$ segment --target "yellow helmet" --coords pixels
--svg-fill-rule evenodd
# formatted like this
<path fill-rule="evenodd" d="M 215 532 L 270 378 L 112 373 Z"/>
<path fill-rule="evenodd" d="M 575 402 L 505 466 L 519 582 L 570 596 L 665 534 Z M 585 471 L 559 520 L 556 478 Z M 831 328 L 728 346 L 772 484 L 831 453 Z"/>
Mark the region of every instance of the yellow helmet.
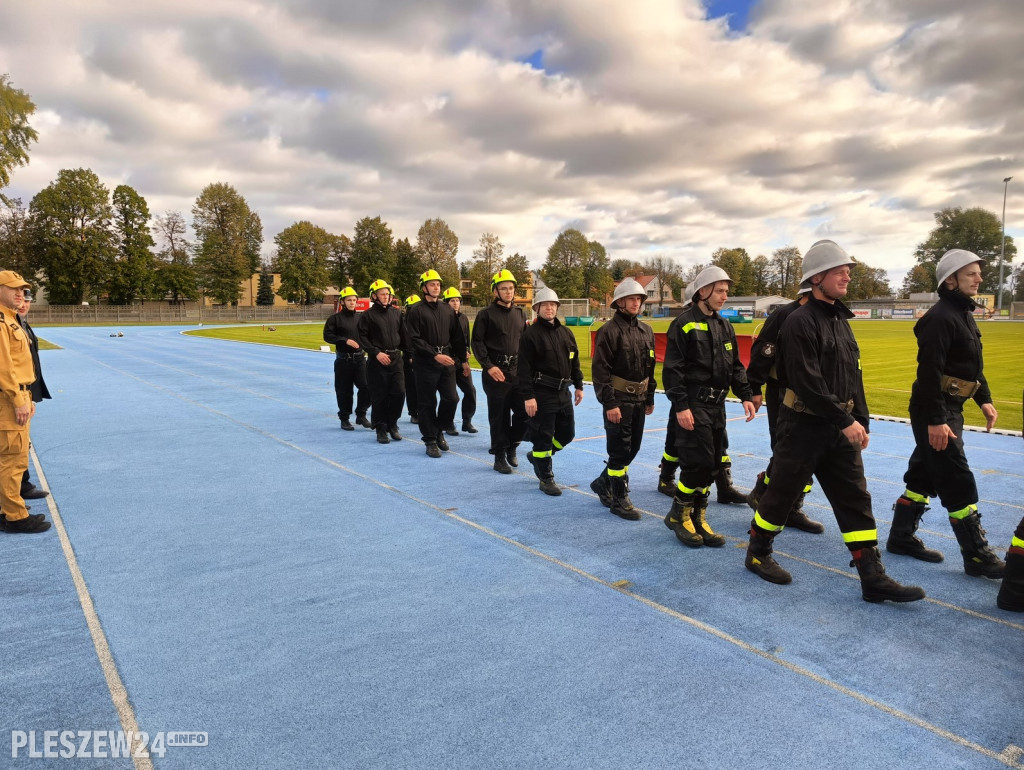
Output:
<path fill-rule="evenodd" d="M 340 291 L 339 298 L 343 299 L 350 296 L 354 297 L 358 296 L 356 292 L 350 285 Z"/>
<path fill-rule="evenodd" d="M 389 284 L 383 279 L 379 279 L 370 284 L 369 291 L 371 296 L 375 295 L 379 290 L 387 288 L 393 292 L 393 290 Z"/>
<path fill-rule="evenodd" d="M 416 294 L 412 294 L 407 297 L 404 303 L 406 307 L 410 307 L 415 304 L 421 301 L 421 297 Z"/>
<path fill-rule="evenodd" d="M 427 282 L 435 280 L 440 282 L 441 278 L 437 271 L 433 269 L 429 269 L 420 276 L 420 287 L 422 288 Z"/>
<path fill-rule="evenodd" d="M 493 275 L 491 282 L 491 287 L 492 291 L 496 288 L 499 283 L 506 282 L 511 282 L 515 285 L 517 285 L 517 281 L 513 273 L 507 269 L 502 269 Z"/>
<path fill-rule="evenodd" d="M 442 299 L 446 302 L 452 299 L 457 298 L 461 300 L 462 296 L 459 290 L 455 287 L 450 287 L 444 291 L 442 295 Z"/>

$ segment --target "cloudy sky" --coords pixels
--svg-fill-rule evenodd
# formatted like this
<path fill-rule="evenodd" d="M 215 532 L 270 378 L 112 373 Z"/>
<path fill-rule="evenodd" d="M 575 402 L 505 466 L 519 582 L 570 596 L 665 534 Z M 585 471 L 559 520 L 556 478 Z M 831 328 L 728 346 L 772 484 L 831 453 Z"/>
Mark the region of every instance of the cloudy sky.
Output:
<path fill-rule="evenodd" d="M 0 5 L 0 70 L 34 98 L 39 142 L 31 149 L 31 165 L 14 171 L 10 193 L 28 201 L 64 168 L 91 167 L 110 188 L 126 182 L 146 197 L 154 214 L 189 210 L 202 187 L 213 182 L 230 182 L 262 217 L 268 256 L 275 233 L 301 219 L 350 236 L 358 218 L 381 215 L 397 237 L 414 237 L 425 218 L 443 217 L 460 237 L 460 259 L 469 259 L 483 232 L 492 232 L 539 267 L 558 232 L 574 226 L 605 245 L 611 257 L 671 256 L 684 265 L 707 261 L 715 247 L 743 246 L 753 255 L 830 236 L 873 267 L 885 267 L 897 287 L 939 208 L 981 206 L 1001 216 L 1004 177 L 1010 176 L 1006 232 L 1024 237 L 1024 58 L 1020 43 L 1024 3 L 999 0 L 468 0 L 34 0 Z"/>

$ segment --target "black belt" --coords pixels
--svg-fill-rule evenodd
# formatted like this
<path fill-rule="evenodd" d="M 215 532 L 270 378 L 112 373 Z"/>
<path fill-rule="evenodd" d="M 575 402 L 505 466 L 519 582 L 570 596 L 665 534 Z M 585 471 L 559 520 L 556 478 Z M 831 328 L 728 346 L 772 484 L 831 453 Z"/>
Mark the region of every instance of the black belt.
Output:
<path fill-rule="evenodd" d="M 346 358 L 350 360 L 356 360 L 361 359 L 365 357 L 365 352 L 361 350 L 357 351 L 351 352 L 338 352 L 338 358 Z"/>
<path fill-rule="evenodd" d="M 402 349 L 393 349 L 387 350 L 388 349 L 380 351 L 382 352 L 390 357 L 394 358 L 402 353 Z"/>
<path fill-rule="evenodd" d="M 433 348 L 435 355 L 448 355 L 451 351 L 451 345 L 444 345 L 442 346 L 433 346 Z"/>
<path fill-rule="evenodd" d="M 490 356 L 493 365 L 497 366 L 500 368 L 510 368 L 517 367 L 518 363 L 518 355 L 513 355 L 500 354 Z"/>
<path fill-rule="evenodd" d="M 697 401 L 710 404 L 723 404 L 728 396 L 729 388 L 716 388 L 708 386 L 702 386 L 694 391 L 690 397 Z"/>
<path fill-rule="evenodd" d="M 533 383 L 558 390 L 567 390 L 572 383 L 572 379 L 562 379 L 538 373 L 534 375 Z"/>

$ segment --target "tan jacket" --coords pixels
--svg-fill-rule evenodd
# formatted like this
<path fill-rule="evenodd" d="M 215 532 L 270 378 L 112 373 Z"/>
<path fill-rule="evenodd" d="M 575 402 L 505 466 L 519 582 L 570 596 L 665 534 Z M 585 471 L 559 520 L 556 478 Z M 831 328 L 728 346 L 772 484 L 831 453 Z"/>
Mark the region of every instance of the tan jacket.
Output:
<path fill-rule="evenodd" d="M 29 405 L 31 401 L 30 385 L 35 380 L 29 341 L 17 320 L 15 309 L 0 305 L 0 383 L 0 429 L 21 429 L 17 424 L 14 411 L 15 407 Z"/>

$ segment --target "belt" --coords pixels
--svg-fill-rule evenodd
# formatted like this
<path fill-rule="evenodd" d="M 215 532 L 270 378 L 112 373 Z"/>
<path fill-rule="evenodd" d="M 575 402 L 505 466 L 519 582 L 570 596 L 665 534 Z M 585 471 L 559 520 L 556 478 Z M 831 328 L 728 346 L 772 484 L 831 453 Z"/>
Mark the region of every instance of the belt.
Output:
<path fill-rule="evenodd" d="M 639 382 L 629 381 L 617 376 L 611 375 L 611 385 L 614 390 L 637 396 L 642 396 L 646 395 L 649 377 Z"/>
<path fill-rule="evenodd" d="M 451 351 L 451 345 L 444 345 L 442 346 L 433 346 L 434 351 L 436 355 L 448 355 Z"/>
<path fill-rule="evenodd" d="M 783 405 L 788 407 L 797 412 L 812 415 L 816 414 L 810 409 L 798 398 L 793 390 L 787 388 L 783 400 Z M 852 412 L 854 405 L 853 398 L 845 402 L 840 402 L 836 404 L 848 414 Z"/>
<path fill-rule="evenodd" d="M 491 358 L 492 363 L 500 368 L 510 368 L 517 367 L 518 361 L 518 355 L 498 355 Z"/>
<path fill-rule="evenodd" d="M 396 356 L 402 353 L 402 349 L 386 349 L 381 351 L 382 352 L 390 357 L 394 358 Z"/>
<path fill-rule="evenodd" d="M 538 373 L 534 375 L 533 382 L 541 385 L 559 390 L 567 390 L 572 381 L 571 379 L 562 379 Z"/>
<path fill-rule="evenodd" d="M 716 388 L 709 386 L 701 386 L 694 391 L 691 397 L 700 402 L 711 404 L 724 404 L 730 388 Z"/>
<path fill-rule="evenodd" d="M 981 386 L 980 381 L 969 381 L 946 375 L 942 375 L 940 382 L 940 388 L 943 393 L 952 396 L 960 398 L 968 399 L 974 396 Z"/>
<path fill-rule="evenodd" d="M 338 353 L 338 358 L 345 358 L 351 360 L 357 360 L 365 357 L 365 352 L 361 350 L 357 351 L 349 352 L 342 352 Z"/>

